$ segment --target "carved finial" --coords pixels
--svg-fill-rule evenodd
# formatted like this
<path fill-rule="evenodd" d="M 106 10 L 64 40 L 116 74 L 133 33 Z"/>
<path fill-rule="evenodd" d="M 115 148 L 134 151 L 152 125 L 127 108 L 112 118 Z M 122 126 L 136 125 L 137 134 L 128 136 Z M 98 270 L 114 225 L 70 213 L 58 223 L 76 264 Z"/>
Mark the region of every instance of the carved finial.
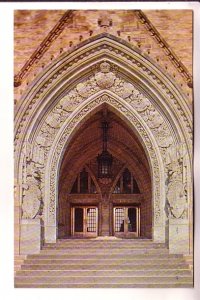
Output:
<path fill-rule="evenodd" d="M 98 24 L 100 27 L 107 28 L 112 26 L 112 18 L 111 20 L 107 14 L 105 14 L 101 16 L 99 20 L 98 18 Z"/>

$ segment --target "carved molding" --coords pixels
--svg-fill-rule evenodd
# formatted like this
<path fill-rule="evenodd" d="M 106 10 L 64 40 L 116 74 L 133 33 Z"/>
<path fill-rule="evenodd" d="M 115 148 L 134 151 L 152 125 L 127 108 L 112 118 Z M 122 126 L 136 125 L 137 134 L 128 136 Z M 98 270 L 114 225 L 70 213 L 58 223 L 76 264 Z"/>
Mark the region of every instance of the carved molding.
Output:
<path fill-rule="evenodd" d="M 176 68 L 181 75 L 183 76 L 187 83 L 190 88 L 194 87 L 193 86 L 193 80 L 191 75 L 187 69 L 177 56 L 173 50 L 170 47 L 166 41 L 160 34 L 147 17 L 144 12 L 140 10 L 137 10 L 135 11 L 136 15 L 142 24 L 144 24 L 145 27 L 150 34 L 163 50 L 165 54 L 170 60 Z"/>
<path fill-rule="evenodd" d="M 168 148 L 173 142 L 168 125 L 166 123 L 161 115 L 150 101 L 140 92 L 136 88 L 132 83 L 126 81 L 113 71 L 114 66 L 105 61 L 99 65 L 96 73 L 88 79 L 80 83 L 71 90 L 67 95 L 63 97 L 51 111 L 44 120 L 40 130 L 37 135 L 35 141 L 33 154 L 34 156 L 34 161 L 41 163 L 44 161 L 53 142 L 57 132 L 64 122 L 72 113 L 76 109 L 80 103 L 83 103 L 84 99 L 88 98 L 106 88 L 107 88 L 115 94 L 124 99 L 133 107 L 144 120 L 155 137 L 159 146 L 162 148 Z M 108 69 L 103 69 L 105 67 Z"/>
<path fill-rule="evenodd" d="M 186 113 L 182 106 L 184 102 L 183 99 L 181 106 L 179 97 L 176 91 L 167 86 L 167 81 L 162 81 L 161 77 L 158 78 L 158 74 L 154 73 L 155 69 L 149 69 L 146 64 L 145 60 L 141 61 L 140 57 L 136 56 L 134 58 L 128 54 L 123 52 L 119 48 L 109 45 L 110 41 L 106 34 L 105 41 L 100 46 L 93 48 L 92 46 L 83 56 L 82 54 L 76 57 L 74 60 L 67 64 L 62 64 L 62 66 L 58 67 L 57 71 L 52 73 L 47 79 L 43 81 L 42 86 L 40 83 L 40 87 L 35 89 L 34 93 L 31 96 L 27 106 L 20 112 L 20 116 L 17 123 L 17 131 L 15 137 L 15 145 L 17 145 L 18 140 L 21 140 L 21 136 L 23 132 L 23 128 L 29 119 L 32 112 L 41 100 L 46 93 L 50 86 L 55 85 L 54 81 L 60 81 L 63 76 L 66 76 L 67 72 L 69 72 L 77 66 L 81 64 L 81 60 L 87 59 L 91 54 L 91 58 L 99 52 L 105 51 L 105 54 L 108 53 L 107 50 L 115 57 L 117 56 L 120 60 L 124 60 L 128 66 L 133 67 L 137 72 L 141 72 L 151 80 L 154 86 L 163 93 L 163 97 L 165 97 L 165 101 L 172 107 L 176 110 L 177 115 L 177 119 L 180 119 L 186 132 L 192 141 L 192 129 L 190 120 L 188 118 L 188 113 Z M 88 94 L 87 87 L 82 87 L 82 84 L 79 84 L 79 93 L 83 96 Z M 126 98 L 126 93 L 129 93 L 130 86 L 126 86 L 126 92 L 124 90 L 124 95 L 120 95 Z M 65 109 L 73 110 L 73 105 L 70 107 Z M 29 93 L 28 91 L 26 96 L 29 100 Z M 100 82 L 101 76 L 99 76 L 99 82 Z M 99 83 L 100 85 L 105 83 Z M 114 76 L 112 80 L 114 80 Z"/>

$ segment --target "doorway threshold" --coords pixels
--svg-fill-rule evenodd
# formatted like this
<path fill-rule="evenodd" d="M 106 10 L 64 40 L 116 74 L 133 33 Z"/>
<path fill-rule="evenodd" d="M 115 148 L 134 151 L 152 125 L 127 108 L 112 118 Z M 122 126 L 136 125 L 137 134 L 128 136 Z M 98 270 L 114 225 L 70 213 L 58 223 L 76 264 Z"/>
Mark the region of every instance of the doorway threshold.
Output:
<path fill-rule="evenodd" d="M 94 239 L 96 240 L 122 240 L 122 238 L 119 238 L 115 236 L 99 236 Z"/>

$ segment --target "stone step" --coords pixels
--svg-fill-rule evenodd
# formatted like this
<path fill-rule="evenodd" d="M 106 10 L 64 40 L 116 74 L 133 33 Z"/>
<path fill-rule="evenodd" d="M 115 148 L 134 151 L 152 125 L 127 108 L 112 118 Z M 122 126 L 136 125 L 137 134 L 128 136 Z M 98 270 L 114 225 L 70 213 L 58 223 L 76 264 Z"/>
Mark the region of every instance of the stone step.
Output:
<path fill-rule="evenodd" d="M 76 243 L 86 243 L 90 242 L 101 243 L 105 242 L 106 243 L 122 243 L 135 242 L 139 242 L 144 243 L 142 242 L 153 243 L 157 243 L 152 240 L 153 239 L 141 238 L 125 238 L 107 237 L 99 237 L 95 238 L 74 238 L 58 239 L 56 242 L 56 244 L 63 243 L 69 243 L 67 242 Z"/>
<path fill-rule="evenodd" d="M 95 267 L 95 270 L 130 270 L 132 269 L 137 271 L 138 270 L 161 270 L 165 271 L 173 269 L 182 270 L 187 270 L 189 266 L 185 263 L 177 263 L 175 262 L 171 264 L 167 263 L 162 263 L 148 262 L 144 264 L 139 263 L 128 263 L 124 264 L 119 262 L 112 263 L 110 262 L 105 264 L 105 262 L 99 263 L 93 264 L 95 263 L 87 264 L 81 264 L 74 262 L 74 264 L 70 263 L 62 264 L 31 264 L 25 263 L 27 264 L 22 265 L 21 269 L 24 270 L 78 270 L 93 270 Z"/>
<path fill-rule="evenodd" d="M 70 270 L 66 271 L 62 270 L 30 270 L 22 270 L 17 272 L 17 276 L 50 276 L 54 277 L 59 276 L 93 276 L 126 276 L 179 276 L 189 276 L 191 275 L 190 270 L 186 269 L 176 270 L 178 269 L 171 269 L 167 270 L 163 269 L 159 270 L 110 270 L 93 270 L 95 269 L 89 270 L 84 270 L 78 269 L 80 270 Z"/>
<path fill-rule="evenodd" d="M 157 243 L 147 240 L 149 241 L 137 240 L 125 240 L 113 241 L 109 241 L 85 240 L 68 240 L 60 241 L 60 240 L 56 243 L 45 243 L 44 245 L 45 247 L 58 246 L 81 246 L 85 246 L 83 247 L 90 246 L 98 246 L 96 247 L 103 246 L 108 247 L 113 246 L 117 246 L 119 245 L 123 247 L 123 246 L 136 245 L 146 246 L 151 245 L 166 245 L 163 243 Z"/>
<path fill-rule="evenodd" d="M 62 253 L 45 253 L 29 255 L 28 256 L 26 261 L 35 260 L 45 260 L 65 261 L 74 260 L 78 261 L 85 260 L 96 261 L 105 260 L 106 262 L 110 260 L 120 260 L 124 261 L 137 260 L 141 261 L 142 260 L 146 261 L 149 260 L 157 260 L 161 261 L 161 260 L 165 261 L 172 260 L 172 261 L 178 259 L 184 261 L 182 257 L 182 256 L 171 255 L 167 254 L 148 254 L 150 253 L 143 254 L 139 253 L 129 254 L 123 255 L 125 254 L 98 254 L 94 253 L 90 254 L 68 254 L 64 252 L 60 252 Z"/>
<path fill-rule="evenodd" d="M 72 284 L 60 283 L 57 284 L 53 283 L 15 283 L 15 288 L 191 288 L 193 287 L 193 283 L 184 282 L 178 283 L 180 282 L 174 282 L 172 283 L 139 283 L 135 284 L 131 283 L 123 283 L 125 284 L 117 283 L 118 284 L 110 283 L 94 283 L 96 284 L 90 283 L 70 283 Z"/>
<path fill-rule="evenodd" d="M 16 284 L 21 283 L 43 283 L 41 282 L 48 283 L 60 283 L 67 283 L 65 284 L 72 283 L 78 283 L 76 284 L 85 283 L 108 283 L 115 284 L 120 283 L 120 284 L 124 283 L 125 284 L 130 283 L 134 284 L 141 283 L 160 283 L 158 284 L 165 283 L 169 283 L 167 284 L 178 282 L 192 283 L 191 276 L 185 276 L 187 275 L 181 276 L 146 276 L 92 276 L 94 277 L 88 276 L 73 276 L 69 275 L 71 276 L 56 276 L 58 277 L 50 276 L 18 276 L 14 279 Z"/>
<path fill-rule="evenodd" d="M 43 250 L 41 251 L 41 255 L 64 255 L 64 254 L 68 255 L 68 257 L 72 255 L 75 256 L 75 254 L 78 258 L 80 255 L 83 256 L 93 256 L 95 255 L 99 257 L 101 256 L 105 257 L 106 256 L 119 256 L 148 255 L 167 255 L 169 250 L 165 249 L 116 249 L 90 249 L 86 250 L 84 249 L 80 250 L 74 249 L 76 250 L 68 249 L 52 249 L 50 250 Z"/>
<path fill-rule="evenodd" d="M 193 274 L 194 265 L 193 256 L 191 255 L 184 255 L 183 257 L 187 264 L 188 264 L 191 271 Z"/>
<path fill-rule="evenodd" d="M 15 272 L 21 269 L 21 267 L 24 262 L 24 260 L 25 260 L 27 256 L 25 255 L 15 255 L 14 258 L 14 270 Z"/>
<path fill-rule="evenodd" d="M 56 242 L 56 244 L 73 243 L 73 244 L 80 243 L 85 243 L 83 244 L 92 243 L 119 243 L 117 244 L 124 243 L 159 243 L 161 242 L 156 242 L 150 239 L 141 239 L 137 238 L 125 239 L 120 238 L 112 239 L 87 238 L 85 239 L 78 238 L 80 239 L 75 238 L 77 239 L 58 239 Z M 52 244 L 50 243 L 45 243 L 48 244 Z"/>
<path fill-rule="evenodd" d="M 63 244 L 59 245 L 43 246 L 42 249 L 45 250 L 58 250 L 63 249 L 77 251 L 81 249 L 82 250 L 91 250 L 91 251 L 95 250 L 95 251 L 99 249 L 104 250 L 126 250 L 133 249 L 137 250 L 142 249 L 140 250 L 149 249 L 167 249 L 164 244 L 148 245 L 139 245 L 141 244 L 135 245 L 134 244 L 124 245 L 119 247 L 119 245 L 89 245 L 89 244 L 84 246 L 80 245 L 62 245 Z"/>
<path fill-rule="evenodd" d="M 146 259 L 141 261 L 135 258 L 127 259 L 128 258 L 120 259 L 93 259 L 89 258 L 87 259 L 37 259 L 33 259 L 27 260 L 23 263 L 26 264 L 39 264 L 47 264 L 58 265 L 67 264 L 72 265 L 76 264 L 85 265 L 99 265 L 105 264 L 109 265 L 110 264 L 115 265 L 113 264 L 122 265 L 126 264 L 137 265 L 141 265 L 150 264 L 148 265 L 154 264 L 158 264 L 165 265 L 181 263 L 187 265 L 181 260 L 177 261 L 177 259 L 173 259 L 167 260 L 169 259 L 162 260 L 164 259 L 150 260 Z"/>

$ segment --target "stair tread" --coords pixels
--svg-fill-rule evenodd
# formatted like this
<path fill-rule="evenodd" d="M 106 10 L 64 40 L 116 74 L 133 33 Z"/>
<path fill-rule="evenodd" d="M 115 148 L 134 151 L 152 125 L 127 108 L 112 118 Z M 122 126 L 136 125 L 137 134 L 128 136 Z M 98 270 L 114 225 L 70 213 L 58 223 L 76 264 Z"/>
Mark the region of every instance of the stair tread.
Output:
<path fill-rule="evenodd" d="M 140 283 L 134 284 L 130 283 L 122 284 L 117 283 L 115 284 L 106 283 L 102 284 L 103 283 L 97 284 L 80 283 L 62 284 L 50 284 L 52 283 L 45 284 L 41 284 L 37 283 L 37 284 L 32 283 L 34 284 L 27 283 L 29 284 L 23 283 L 21 284 L 17 283 L 19 284 L 15 284 L 15 288 L 50 288 L 99 288 L 191 288 L 193 287 L 193 283 L 178 283 L 172 284 L 174 283 L 169 284 L 169 283 L 162 284 L 156 283 L 146 284 Z"/>

